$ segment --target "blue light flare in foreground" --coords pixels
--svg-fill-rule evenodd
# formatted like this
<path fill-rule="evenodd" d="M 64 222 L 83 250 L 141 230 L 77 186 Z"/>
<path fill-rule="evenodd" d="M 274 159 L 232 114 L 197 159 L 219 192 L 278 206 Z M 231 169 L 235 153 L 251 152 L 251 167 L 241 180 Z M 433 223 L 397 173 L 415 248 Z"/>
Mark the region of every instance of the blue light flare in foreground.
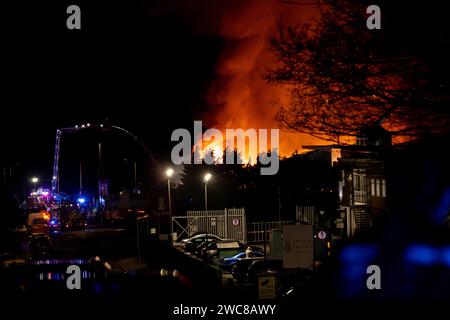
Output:
<path fill-rule="evenodd" d="M 408 247 L 405 252 L 405 257 L 406 261 L 410 263 L 424 266 L 428 266 L 442 264 L 450 267 L 450 246 L 444 247 L 437 247 L 427 244 L 416 244 Z"/>

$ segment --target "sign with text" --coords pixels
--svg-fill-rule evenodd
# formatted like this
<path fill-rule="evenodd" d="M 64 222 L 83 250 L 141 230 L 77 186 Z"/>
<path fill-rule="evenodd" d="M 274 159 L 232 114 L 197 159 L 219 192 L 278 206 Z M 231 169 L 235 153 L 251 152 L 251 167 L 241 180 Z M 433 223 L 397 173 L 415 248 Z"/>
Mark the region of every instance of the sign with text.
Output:
<path fill-rule="evenodd" d="M 275 284 L 275 277 L 271 276 L 269 277 L 259 277 L 258 280 L 258 287 L 259 299 L 275 299 L 276 297 Z"/>
<path fill-rule="evenodd" d="M 313 247 L 313 225 L 285 225 L 283 228 L 283 268 L 305 268 L 312 269 L 314 264 Z"/>

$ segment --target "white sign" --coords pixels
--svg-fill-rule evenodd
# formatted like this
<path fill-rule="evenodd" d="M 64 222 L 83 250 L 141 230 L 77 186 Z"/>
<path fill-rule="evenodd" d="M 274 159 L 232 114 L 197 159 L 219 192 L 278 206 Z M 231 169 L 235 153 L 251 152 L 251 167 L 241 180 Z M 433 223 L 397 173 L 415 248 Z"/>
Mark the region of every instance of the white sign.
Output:
<path fill-rule="evenodd" d="M 324 240 L 326 237 L 327 236 L 325 231 L 320 231 L 318 234 L 319 239 Z"/>
<path fill-rule="evenodd" d="M 216 219 L 215 218 L 211 218 L 211 226 L 216 226 Z"/>
<path fill-rule="evenodd" d="M 233 218 L 232 223 L 234 226 L 239 226 L 240 222 L 239 219 L 234 219 Z"/>
<path fill-rule="evenodd" d="M 283 236 L 283 268 L 305 268 L 312 269 L 314 264 L 313 247 L 313 225 L 302 225 L 285 225 L 282 230 Z"/>
<path fill-rule="evenodd" d="M 275 282 L 275 277 L 271 276 L 272 277 L 259 277 L 258 280 L 258 287 L 259 299 L 275 299 L 276 297 Z"/>

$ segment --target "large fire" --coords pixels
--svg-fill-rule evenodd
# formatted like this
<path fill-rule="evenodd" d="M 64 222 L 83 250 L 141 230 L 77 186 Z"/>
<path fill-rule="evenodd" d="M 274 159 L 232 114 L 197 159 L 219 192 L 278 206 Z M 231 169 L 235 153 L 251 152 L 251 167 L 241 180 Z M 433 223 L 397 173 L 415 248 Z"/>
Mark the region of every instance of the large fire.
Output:
<path fill-rule="evenodd" d="M 277 101 L 288 105 L 289 93 L 286 87 L 268 85 L 263 78 L 263 74 L 275 62 L 269 48 L 269 40 L 276 31 L 278 22 L 288 25 L 296 25 L 315 19 L 320 19 L 320 8 L 312 2 L 273 0 L 233 0 L 221 1 L 199 0 L 175 0 L 171 1 L 157 0 L 153 10 L 155 15 L 173 12 L 189 25 L 193 33 L 215 38 L 220 37 L 225 42 L 215 67 L 215 77 L 206 96 L 207 103 L 210 107 L 201 117 L 206 128 L 216 128 L 224 132 L 227 128 L 236 129 L 263 129 L 280 128 L 279 152 L 281 156 L 288 156 L 295 151 L 303 152 L 303 145 L 326 144 L 330 142 L 307 135 L 283 131 L 275 118 L 278 108 Z M 223 155 L 218 144 L 208 142 L 202 146 L 205 154 L 210 148 L 219 162 Z M 245 160 L 256 159 L 256 155 L 250 155 Z M 344 142 L 352 144 L 353 140 Z"/>
<path fill-rule="evenodd" d="M 270 86 L 265 81 L 262 76 L 268 66 L 273 63 L 273 58 L 268 49 L 270 38 L 276 30 L 277 19 L 282 19 L 287 23 L 300 23 L 315 17 L 317 13 L 315 6 L 294 5 L 275 0 L 253 0 L 236 2 L 221 14 L 219 35 L 227 41 L 219 59 L 216 70 L 217 76 L 210 89 L 208 96 L 208 102 L 215 107 L 206 116 L 206 124 L 210 127 L 215 127 L 222 130 L 226 128 L 241 128 L 245 130 L 249 128 L 280 128 L 274 116 L 277 111 L 276 100 L 285 101 L 289 98 L 286 88 Z M 280 156 L 287 156 L 296 150 L 301 151 L 302 145 L 311 144 L 322 144 L 327 142 L 304 134 L 292 133 L 280 130 Z"/>
<path fill-rule="evenodd" d="M 273 129 L 281 127 L 275 119 L 278 108 L 274 101 L 286 102 L 289 97 L 286 88 L 272 86 L 266 83 L 263 76 L 267 68 L 274 63 L 272 55 L 269 51 L 269 40 L 276 30 L 277 22 L 282 21 L 287 24 L 298 24 L 313 18 L 317 18 L 319 13 L 318 7 L 314 5 L 303 5 L 295 1 L 269 0 L 231 0 L 221 1 L 199 0 L 176 0 L 170 1 L 158 0 L 152 9 L 154 15 L 169 14 L 174 12 L 190 27 L 192 32 L 204 36 L 223 39 L 225 43 L 217 62 L 215 71 L 215 79 L 212 83 L 206 97 L 206 101 L 210 107 L 201 117 L 206 128 L 216 128 L 224 132 L 226 128 L 259 129 Z M 302 145 L 313 144 L 323 144 L 328 142 L 303 134 L 291 133 L 280 129 L 279 153 L 283 156 L 287 156 L 296 150 L 302 152 Z M 250 159 L 256 159 L 256 155 L 250 155 Z M 212 146 L 213 150 L 219 148 Z M 215 150 L 220 158 L 218 150 Z"/>

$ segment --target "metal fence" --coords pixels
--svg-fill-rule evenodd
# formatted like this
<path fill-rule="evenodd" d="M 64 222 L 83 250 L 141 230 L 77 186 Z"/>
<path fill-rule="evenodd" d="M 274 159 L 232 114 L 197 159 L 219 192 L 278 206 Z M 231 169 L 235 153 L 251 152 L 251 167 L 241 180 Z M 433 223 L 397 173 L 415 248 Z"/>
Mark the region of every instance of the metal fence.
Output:
<path fill-rule="evenodd" d="M 177 235 L 176 242 L 196 232 L 205 232 L 216 235 L 222 238 L 239 240 L 247 243 L 246 217 L 244 208 L 232 208 L 234 209 L 188 211 L 186 216 L 176 216 L 172 217 L 172 228 Z"/>
<path fill-rule="evenodd" d="M 296 220 L 299 221 L 310 224 L 315 225 L 313 224 L 317 223 L 315 213 L 315 207 L 313 206 L 297 206 L 296 209 Z"/>
<path fill-rule="evenodd" d="M 247 224 L 247 241 L 250 243 L 255 243 L 260 242 L 269 241 L 269 236 L 271 231 L 275 229 L 281 230 L 282 226 L 286 224 L 290 224 L 294 221 L 273 221 L 269 222 L 256 222 Z"/>
<path fill-rule="evenodd" d="M 172 228 L 176 236 L 175 243 L 197 232 L 205 232 L 216 235 L 222 238 L 239 240 L 243 242 L 254 243 L 269 241 L 269 236 L 272 231 L 276 229 L 281 230 L 283 225 L 295 223 L 292 221 L 280 221 L 260 222 L 246 223 L 246 217 L 244 208 L 232 208 L 234 209 L 188 211 L 186 216 L 176 216 L 172 217 Z M 317 219 L 314 206 L 302 206 L 296 208 L 296 221 L 300 221 L 309 224 L 315 224 Z"/>

